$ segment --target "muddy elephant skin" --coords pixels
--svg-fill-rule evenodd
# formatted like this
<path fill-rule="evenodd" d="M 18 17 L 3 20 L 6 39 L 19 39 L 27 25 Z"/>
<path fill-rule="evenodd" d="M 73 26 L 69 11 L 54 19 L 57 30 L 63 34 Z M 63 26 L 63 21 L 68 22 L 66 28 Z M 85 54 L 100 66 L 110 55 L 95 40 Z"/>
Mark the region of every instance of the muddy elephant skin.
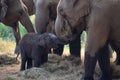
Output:
<path fill-rule="evenodd" d="M 101 80 L 112 80 L 110 72 L 110 62 L 108 52 L 109 54 L 108 48 L 108 44 L 110 44 L 113 49 L 118 53 L 120 52 L 120 21 L 120 1 L 118 0 L 60 0 L 59 4 L 57 8 L 57 18 L 55 24 L 55 31 L 58 37 L 66 41 L 69 41 L 73 35 L 72 32 L 76 27 L 82 27 L 77 25 L 80 25 L 82 22 L 84 18 L 87 28 L 87 34 L 88 32 L 87 38 L 85 52 L 85 75 L 84 80 L 94 80 L 93 77 L 95 66 L 98 59 L 99 64 L 103 74 L 102 75 L 100 79 Z M 71 37 L 66 37 L 69 36 Z M 68 34 L 65 34 L 66 33 Z"/>
<path fill-rule="evenodd" d="M 41 65 L 46 62 L 47 62 L 48 58 L 48 54 L 50 49 L 53 48 L 57 48 L 58 46 L 58 44 L 65 44 L 57 38 L 54 34 L 50 33 L 45 33 L 40 35 L 36 33 L 29 33 L 25 35 L 22 39 L 19 44 L 20 45 L 21 61 L 21 71 L 25 70 L 26 68 L 28 69 L 32 67 L 32 65 L 35 67 L 40 67 L 40 65 Z M 25 66 L 27 63 L 27 67 Z M 33 65 L 32 63 L 33 61 Z"/>

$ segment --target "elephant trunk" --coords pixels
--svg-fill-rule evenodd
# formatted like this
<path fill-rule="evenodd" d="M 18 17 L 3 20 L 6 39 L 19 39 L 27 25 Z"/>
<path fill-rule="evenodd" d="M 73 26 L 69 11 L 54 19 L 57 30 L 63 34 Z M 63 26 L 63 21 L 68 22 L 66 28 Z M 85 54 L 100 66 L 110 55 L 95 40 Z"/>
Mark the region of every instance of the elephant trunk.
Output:
<path fill-rule="evenodd" d="M 55 27 L 55 33 L 59 39 L 60 39 L 66 42 L 70 42 L 72 39 L 73 38 L 72 33 L 71 27 L 67 25 L 66 19 L 65 21 L 62 17 L 60 18 L 61 17 L 57 18 L 59 17 L 56 18 Z M 58 14 L 58 16 L 59 16 L 59 15 Z"/>

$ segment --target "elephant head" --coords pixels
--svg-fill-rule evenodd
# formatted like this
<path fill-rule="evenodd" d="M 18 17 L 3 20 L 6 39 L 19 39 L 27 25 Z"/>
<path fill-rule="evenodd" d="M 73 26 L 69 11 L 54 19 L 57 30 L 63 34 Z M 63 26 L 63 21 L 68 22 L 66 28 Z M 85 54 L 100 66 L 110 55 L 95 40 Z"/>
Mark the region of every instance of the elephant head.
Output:
<path fill-rule="evenodd" d="M 64 42 L 63 42 L 59 39 L 52 33 L 44 33 L 40 35 L 39 38 L 39 43 L 38 44 L 43 47 L 46 48 L 50 48 L 48 49 L 53 48 L 57 48 L 58 46 L 58 44 L 64 44 Z"/>
<path fill-rule="evenodd" d="M 79 31 L 83 30 L 83 26 L 80 25 L 83 25 L 85 22 L 85 16 L 88 15 L 89 11 L 89 3 L 88 1 L 90 0 L 60 0 L 57 7 L 57 16 L 55 24 L 55 32 L 57 36 L 61 39 L 65 41 L 70 41 L 77 35 Z"/>
<path fill-rule="evenodd" d="M 7 10 L 8 6 L 6 4 L 6 0 L 0 0 L 0 21 L 5 17 Z"/>

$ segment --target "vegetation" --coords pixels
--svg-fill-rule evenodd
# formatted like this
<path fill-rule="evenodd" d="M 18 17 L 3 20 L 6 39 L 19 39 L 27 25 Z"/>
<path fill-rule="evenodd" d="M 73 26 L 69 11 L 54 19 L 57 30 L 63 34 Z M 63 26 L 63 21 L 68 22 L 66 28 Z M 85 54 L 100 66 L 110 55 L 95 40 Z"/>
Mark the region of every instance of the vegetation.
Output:
<path fill-rule="evenodd" d="M 14 78 L 10 77 L 8 77 L 4 80 L 14 80 Z"/>
<path fill-rule="evenodd" d="M 15 40 L 12 28 L 1 23 L 0 24 L 0 52 L 5 52 L 6 53 L 13 52 L 13 51 L 15 47 Z M 27 33 L 26 29 L 22 26 L 23 25 L 19 23 L 19 27 L 21 36 L 22 36 Z M 34 16 L 29 17 L 31 18 L 31 20 L 33 23 L 34 25 Z"/>
<path fill-rule="evenodd" d="M 12 28 L 1 23 L 0 24 L 0 38 L 4 39 L 5 40 L 9 40 L 7 39 L 11 40 L 15 40 L 15 37 L 14 39 Z M 27 33 L 26 29 L 19 23 L 19 27 L 21 36 L 22 36 Z M 29 17 L 31 18 L 31 20 L 33 23 L 34 25 L 34 16 Z"/>
<path fill-rule="evenodd" d="M 8 53 L 13 52 L 13 51 L 15 47 L 15 42 L 8 39 L 9 40 L 3 40 L 1 37 L 0 39 L 0 52 L 3 52 Z"/>

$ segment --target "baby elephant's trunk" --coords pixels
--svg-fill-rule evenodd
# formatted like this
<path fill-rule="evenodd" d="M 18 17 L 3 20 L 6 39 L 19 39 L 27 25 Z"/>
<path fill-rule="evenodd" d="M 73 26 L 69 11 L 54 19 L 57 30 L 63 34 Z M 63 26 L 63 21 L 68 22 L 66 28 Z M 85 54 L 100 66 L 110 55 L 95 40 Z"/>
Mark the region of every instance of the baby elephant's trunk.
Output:
<path fill-rule="evenodd" d="M 58 44 L 64 45 L 65 43 L 65 42 L 59 39 L 58 39 L 55 41 L 57 45 Z"/>

